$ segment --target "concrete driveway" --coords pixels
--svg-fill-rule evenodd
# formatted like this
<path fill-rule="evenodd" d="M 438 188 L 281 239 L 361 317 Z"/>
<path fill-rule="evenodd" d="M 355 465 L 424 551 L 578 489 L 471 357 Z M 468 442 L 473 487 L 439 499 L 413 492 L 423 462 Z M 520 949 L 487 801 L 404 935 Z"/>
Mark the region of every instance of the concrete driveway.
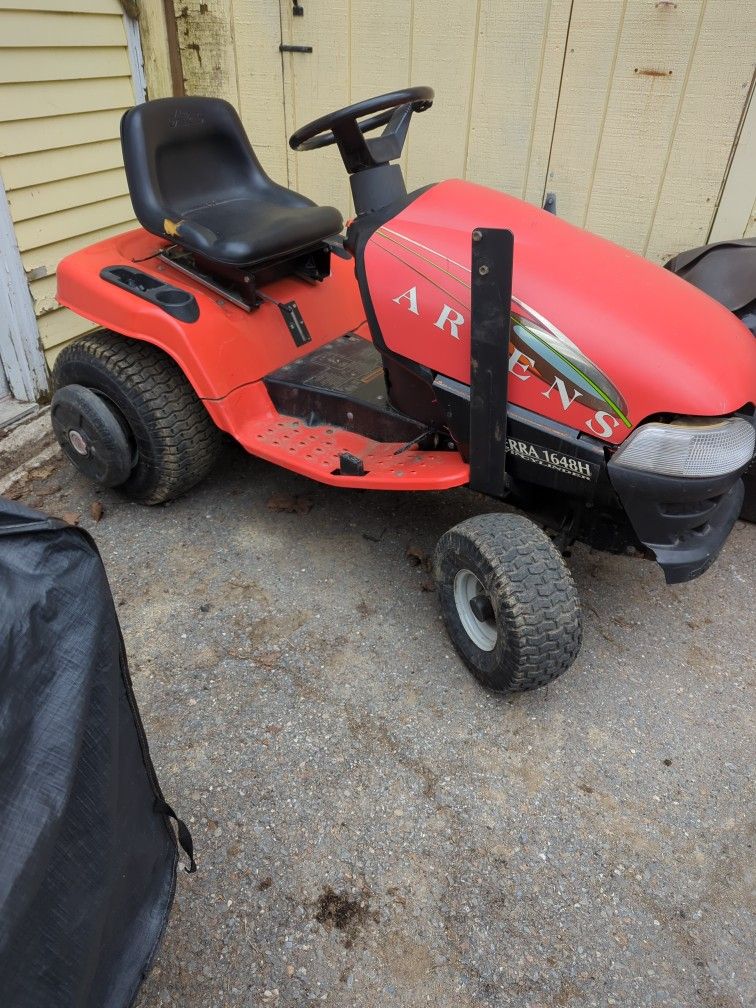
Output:
<path fill-rule="evenodd" d="M 0 489 L 55 514 L 75 512 L 99 543 L 122 621 L 136 691 L 163 789 L 193 829 L 200 866 L 195 876 L 180 875 L 174 913 L 160 955 L 138 1001 L 139 1008 L 327 1004 L 337 1006 L 476 1008 L 614 1005 L 719 1008 L 753 1004 L 752 793 L 755 528 L 739 523 L 715 569 L 691 585 L 666 588 L 659 570 L 643 561 L 575 551 L 570 563 L 582 596 L 585 619 L 584 649 L 572 671 L 546 690 L 507 698 L 483 692 L 449 648 L 424 568 L 411 565 L 406 549 L 429 554 L 442 531 L 488 505 L 465 491 L 409 496 L 328 490 L 229 449 L 212 478 L 183 500 L 148 510 L 93 490 L 43 441 L 27 435 L 27 465 L 0 481 Z M 105 508 L 98 523 L 89 510 L 95 499 Z M 42 437 L 47 420 L 29 426 Z"/>

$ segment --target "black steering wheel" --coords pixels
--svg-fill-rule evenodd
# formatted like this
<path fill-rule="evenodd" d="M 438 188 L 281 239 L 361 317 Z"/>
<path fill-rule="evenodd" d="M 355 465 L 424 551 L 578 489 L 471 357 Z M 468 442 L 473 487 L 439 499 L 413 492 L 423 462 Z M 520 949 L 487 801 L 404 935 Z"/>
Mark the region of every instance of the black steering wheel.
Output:
<path fill-rule="evenodd" d="M 350 174 L 394 160 L 401 154 L 412 114 L 429 109 L 433 105 L 434 93 L 431 87 L 417 86 L 374 97 L 327 114 L 305 125 L 293 133 L 289 140 L 290 147 L 297 152 L 313 150 L 337 144 L 346 168 Z M 381 136 L 369 140 L 363 135 L 382 126 L 387 126 Z"/>

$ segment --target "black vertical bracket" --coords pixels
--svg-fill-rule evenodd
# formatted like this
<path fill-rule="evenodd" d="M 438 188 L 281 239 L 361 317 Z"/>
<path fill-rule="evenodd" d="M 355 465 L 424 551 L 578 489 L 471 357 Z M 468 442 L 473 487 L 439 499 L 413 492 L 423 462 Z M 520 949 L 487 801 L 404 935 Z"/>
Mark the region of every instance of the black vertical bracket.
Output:
<path fill-rule="evenodd" d="M 508 373 L 514 239 L 511 230 L 478 228 L 472 233 L 470 437 L 470 488 L 476 491 L 499 499 L 506 495 L 508 480 L 505 472 L 507 440 L 506 435 L 508 392 Z"/>

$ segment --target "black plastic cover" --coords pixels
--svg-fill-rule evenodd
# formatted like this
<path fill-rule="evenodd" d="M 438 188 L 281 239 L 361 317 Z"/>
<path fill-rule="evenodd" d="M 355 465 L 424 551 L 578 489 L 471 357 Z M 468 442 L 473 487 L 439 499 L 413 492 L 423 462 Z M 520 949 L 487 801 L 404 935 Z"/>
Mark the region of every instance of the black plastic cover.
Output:
<path fill-rule="evenodd" d="M 668 585 L 687 582 L 703 574 L 717 558 L 737 518 L 743 501 L 744 487 L 740 471 L 716 477 L 678 477 L 648 472 L 624 466 L 613 458 L 608 465 L 609 476 L 636 535 L 641 544 L 652 552 L 663 571 Z"/>
<path fill-rule="evenodd" d="M 756 335 L 756 238 L 718 242 L 683 252 L 674 257 L 666 263 L 666 267 L 722 304 L 742 319 L 750 330 Z"/>
<path fill-rule="evenodd" d="M 151 762 L 130 681 L 121 635 L 107 578 L 95 545 L 88 533 L 0 497 L 0 877 L 0 1001 L 9 1008 L 121 1008 L 131 1005 L 156 953 L 174 896 L 177 846 Z"/>

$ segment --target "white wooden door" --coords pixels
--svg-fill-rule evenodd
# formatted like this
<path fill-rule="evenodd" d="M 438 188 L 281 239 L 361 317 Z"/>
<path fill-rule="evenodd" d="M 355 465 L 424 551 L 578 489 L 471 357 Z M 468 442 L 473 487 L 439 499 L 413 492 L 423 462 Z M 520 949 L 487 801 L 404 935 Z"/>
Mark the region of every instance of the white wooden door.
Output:
<path fill-rule="evenodd" d="M 283 52 L 284 88 L 287 132 L 345 104 L 414 84 L 432 86 L 437 93 L 433 109 L 413 119 L 402 162 L 409 190 L 444 178 L 464 178 L 500 189 L 540 204 L 543 198 L 547 164 L 557 104 L 571 0 L 446 0 L 441 4 L 436 0 L 300 0 L 305 14 L 295 17 L 292 0 L 280 0 L 282 45 L 313 48 L 311 52 Z M 348 179 L 336 149 L 289 155 L 289 184 L 318 202 L 333 204 L 347 214 L 351 209 Z"/>

